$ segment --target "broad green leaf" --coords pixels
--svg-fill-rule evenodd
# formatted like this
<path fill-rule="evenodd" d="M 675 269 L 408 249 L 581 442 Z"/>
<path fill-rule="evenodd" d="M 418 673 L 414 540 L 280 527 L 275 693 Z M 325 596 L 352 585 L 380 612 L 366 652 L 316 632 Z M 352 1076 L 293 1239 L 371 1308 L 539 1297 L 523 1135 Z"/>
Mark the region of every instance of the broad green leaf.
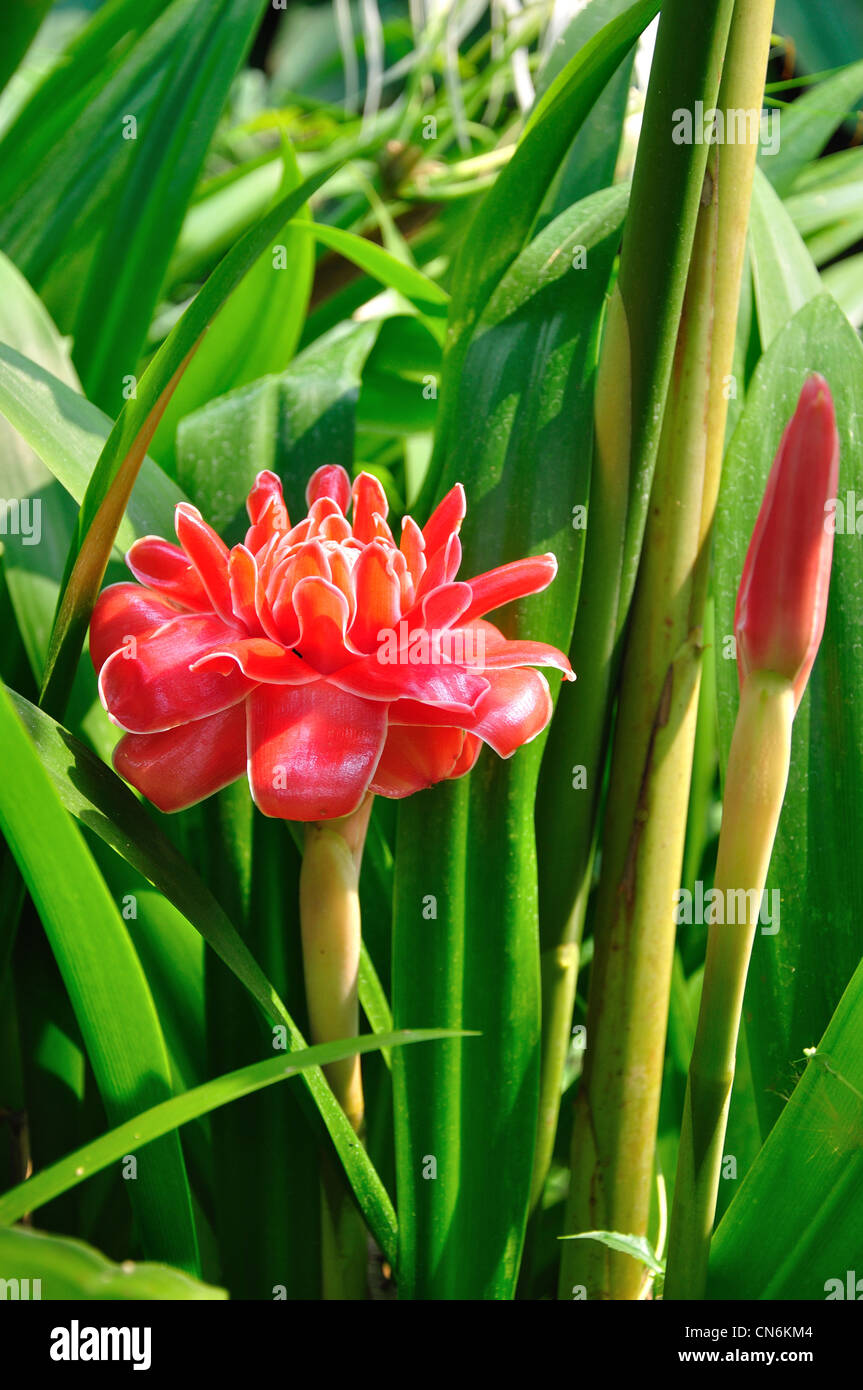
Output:
<path fill-rule="evenodd" d="M 0 411 L 71 497 L 78 503 L 83 501 L 91 477 L 112 426 L 110 418 L 61 379 L 15 349 L 0 342 Z M 138 536 L 151 533 L 171 535 L 176 503 L 190 500 L 153 460 L 145 457 L 130 497 L 127 510 L 113 540 L 121 550 L 127 550 Z"/>
<path fill-rule="evenodd" d="M 822 295 L 800 310 L 775 339 L 754 374 L 744 410 L 727 451 L 717 519 L 715 576 L 718 698 L 722 767 L 726 762 L 738 700 L 736 663 L 726 655 L 743 561 L 774 455 L 808 373 L 819 370 L 826 378 L 835 401 L 840 441 L 839 503 L 826 628 L 810 682 L 794 723 L 790 776 L 767 883 L 768 892 L 779 897 L 778 931 L 758 931 L 750 967 L 744 1015 L 756 1098 L 763 1135 L 771 1129 L 794 1083 L 797 1058 L 821 1036 L 863 951 L 860 904 L 863 900 L 863 864 L 848 852 L 848 829 L 863 824 L 863 716 L 851 694 L 863 686 L 863 647 L 858 639 L 863 617 L 863 552 L 857 527 L 863 527 L 853 500 L 863 498 L 863 471 L 859 443 L 863 396 L 863 345 L 832 298 Z"/>
<path fill-rule="evenodd" d="M 7 8 L 0 21 L 0 36 L 2 40 L 0 64 L 0 91 L 4 88 L 24 56 L 46 14 L 51 7 L 52 0 L 26 0 L 22 4 Z"/>
<path fill-rule="evenodd" d="M 806 72 L 817 72 L 836 67 L 845 61 L 850 52 L 863 51 L 863 14 L 856 0 L 833 0 L 826 6 L 813 6 L 812 0 L 777 0 L 774 29 L 783 39 L 792 41 L 801 69 Z"/>
<path fill-rule="evenodd" d="M 236 1070 L 145 1111 L 39 1173 L 0 1197 L 0 1225 L 10 1224 L 129 1153 L 135 1153 L 185 1124 L 233 1101 L 313 1068 L 319 1068 L 353 1055 L 453 1036 L 449 1030 L 435 1029 L 405 1030 L 326 1043 L 277 1057 L 267 1059 Z"/>
<path fill-rule="evenodd" d="M 6 1299 L 79 1300 L 160 1300 L 181 1301 L 226 1299 L 225 1291 L 201 1282 L 166 1264 L 125 1262 L 116 1265 L 90 1246 L 80 1241 L 19 1227 L 0 1230 L 0 1281 L 5 1281 Z"/>
<path fill-rule="evenodd" d="M 297 232 L 314 238 L 352 262 L 385 286 L 396 290 L 407 298 L 429 307 L 446 306 L 449 301 L 448 293 L 420 270 L 396 258 L 390 251 L 365 237 L 341 228 L 322 223 L 297 226 Z"/>
<path fill-rule="evenodd" d="M 23 526 L 3 528 L 3 564 L 18 627 L 34 677 L 38 682 L 56 603 L 57 587 L 75 523 L 75 505 L 35 452 L 7 419 L 0 420 L 0 497 L 18 500 L 19 508 L 29 507 L 30 535 Z M 67 347 L 32 288 L 8 258 L 0 254 L 0 340 L 31 359 L 37 360 L 74 394 L 78 385 Z M 0 378 L 4 375 L 5 362 L 0 362 Z"/>
<path fill-rule="evenodd" d="M 759 154 L 761 167 L 780 197 L 787 194 L 801 170 L 822 151 L 835 131 L 852 111 L 856 102 L 863 94 L 863 60 L 848 65 L 801 94 L 795 101 L 781 111 L 781 138 L 778 150 L 771 155 L 762 148 Z"/>
<path fill-rule="evenodd" d="M 858 966 L 820 1042 L 807 1045 L 807 1055 L 795 1054 L 795 1065 L 807 1068 L 717 1230 L 711 1247 L 708 1298 L 741 1300 L 768 1299 L 792 1300 L 859 1299 L 860 1252 L 863 1247 L 863 1142 L 863 1050 L 859 1044 L 863 1026 L 863 964 Z"/>
<path fill-rule="evenodd" d="M 520 1256 L 531 1179 L 538 1085 L 539 987 L 533 805 L 542 739 L 503 762 L 487 748 L 470 778 L 413 797 L 399 808 L 393 960 L 393 1009 L 397 1025 L 410 1018 L 483 1032 L 471 1053 L 459 1042 L 443 1043 L 433 1057 L 393 1057 L 401 1280 L 408 1297 L 511 1298 Z M 573 527 L 573 508 L 587 501 L 593 427 L 591 402 L 598 319 L 625 209 L 626 188 L 601 191 L 555 219 L 520 255 L 488 301 L 453 385 L 453 444 L 442 486 L 464 481 L 467 494 L 463 572 L 466 577 L 528 553 L 554 550 L 562 568 L 550 590 L 522 602 L 500 622 L 508 636 L 534 637 L 568 648 L 578 591 L 584 531 Z M 435 1154 L 438 1175 L 433 1187 L 424 1177 L 418 1154 Z M 424 970 L 416 970 L 417 931 L 423 931 Z M 424 922 L 424 906 L 436 903 L 436 920 Z"/>
<path fill-rule="evenodd" d="M 583 198 L 612 184 L 619 154 L 632 77 L 632 55 L 627 55 L 596 103 L 589 119 L 577 136 L 554 182 L 552 196 L 543 220 L 551 221 L 553 217 Z M 611 20 L 628 8 L 630 0 L 590 0 L 574 17 L 549 51 L 537 79 L 537 94 L 540 98 L 568 61 Z"/>
<path fill-rule="evenodd" d="M 259 470 L 270 469 L 282 478 L 291 515 L 296 519 L 305 512 L 305 486 L 313 471 L 323 463 L 339 463 L 351 471 L 354 449 L 355 415 L 363 368 L 380 327 L 375 321 L 342 325 L 302 352 L 282 375 L 267 377 L 218 399 L 182 421 L 177 439 L 178 478 L 210 523 L 230 542 L 241 538 L 246 528 L 245 499 Z"/>
<path fill-rule="evenodd" d="M 750 217 L 750 249 L 761 344 L 766 349 L 794 313 L 823 290 L 820 278 L 809 253 L 780 199 L 761 172 L 756 169 Z"/>
<path fill-rule="evenodd" d="M 608 24 L 571 58 L 534 108 L 514 154 L 485 197 L 469 229 L 454 269 L 447 352 L 449 363 L 446 379 L 455 381 L 471 335 L 497 284 L 526 244 L 556 172 L 592 108 L 629 49 L 660 8 L 654 0 L 639 0 Z M 453 448 L 451 407 L 444 394 L 434 462 L 423 498 L 424 506 L 431 507 L 448 451 Z"/>
<path fill-rule="evenodd" d="M 66 809 L 115 849 L 178 908 L 250 994 L 270 1023 L 286 1028 L 291 1050 L 306 1046 L 301 1033 L 281 999 L 209 889 L 159 829 L 153 819 L 119 778 L 69 732 L 21 697 L 9 692 L 14 706 L 36 746 L 44 771 Z M 329 1132 L 371 1230 L 391 1260 L 395 1260 L 396 1225 L 392 1206 L 379 1178 L 320 1071 L 312 1070 L 305 1077 L 307 1087 Z"/>
<path fill-rule="evenodd" d="M 44 295 L 61 328 L 75 336 L 74 360 L 90 397 L 108 409 L 119 406 L 125 375 L 133 373 L 183 215 L 232 80 L 266 7 L 262 0 L 217 0 L 202 13 L 196 0 L 173 0 L 121 58 L 90 79 L 86 104 L 79 108 L 77 91 L 49 116 L 55 136 L 48 146 L 38 125 L 34 140 L 13 126 L 0 151 L 8 173 L 0 185 L 0 243 Z"/>
<path fill-rule="evenodd" d="M 296 349 L 304 320 L 314 272 L 313 246 L 302 230 L 311 223 L 308 207 L 302 213 L 303 220 L 291 220 L 279 231 L 275 242 L 259 258 L 212 321 L 204 339 L 184 373 L 165 410 L 152 444 L 154 455 L 173 472 L 177 424 L 183 417 L 228 391 L 286 368 Z M 301 177 L 291 145 L 283 140 L 284 175 L 273 202 L 285 197 L 301 183 Z"/>
<path fill-rule="evenodd" d="M 826 269 L 821 275 L 825 289 L 832 294 L 846 314 L 853 326 L 859 330 L 863 324 L 863 252 L 845 259 Z"/>
<path fill-rule="evenodd" d="M 77 828 L 67 814 L 4 688 L 0 693 L 0 727 L 5 757 L 5 774 L 0 784 L 0 827 L 17 862 L 43 924 L 72 1003 L 110 1123 L 115 1123 L 171 1095 L 171 1080 L 164 1040 L 148 984 L 123 921 Z M 179 1140 L 174 1136 L 162 1140 L 129 1188 L 147 1252 L 194 1272 L 199 1261 L 190 1194 Z"/>

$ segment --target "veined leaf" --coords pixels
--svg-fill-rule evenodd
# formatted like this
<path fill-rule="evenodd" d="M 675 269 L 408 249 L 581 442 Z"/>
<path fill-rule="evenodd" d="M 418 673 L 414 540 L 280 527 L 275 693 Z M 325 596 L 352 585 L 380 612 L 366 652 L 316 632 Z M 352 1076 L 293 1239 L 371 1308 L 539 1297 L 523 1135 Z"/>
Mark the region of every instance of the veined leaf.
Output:
<path fill-rule="evenodd" d="M 164 1040 L 149 988 L 122 918 L 80 834 L 65 811 L 4 688 L 0 692 L 0 726 L 5 756 L 5 775 L 0 781 L 0 826 L 24 878 L 44 926 L 76 1014 L 109 1120 L 116 1123 L 171 1094 L 170 1072 Z M 139 1219 L 146 1251 L 192 1272 L 198 1268 L 198 1253 L 190 1195 L 179 1139 L 171 1135 L 152 1152 L 129 1191 Z"/>
<path fill-rule="evenodd" d="M 776 338 L 754 373 L 744 411 L 727 450 L 717 520 L 715 581 L 717 652 L 727 648 L 743 561 L 773 458 L 806 376 L 816 370 L 824 374 L 834 398 L 840 441 L 839 499 L 832 511 L 836 530 L 826 626 L 817 661 L 794 723 L 790 775 L 767 882 L 768 904 L 776 904 L 780 914 L 756 935 L 743 1014 L 762 1133 L 770 1131 L 794 1082 L 796 1061 L 822 1035 L 863 950 L 860 905 L 863 901 L 863 867 L 858 856 L 847 854 L 848 828 L 863 824 L 863 714 L 849 694 L 863 685 L 863 649 L 858 639 L 863 617 L 863 558 L 854 499 L 863 497 L 859 423 L 863 410 L 863 346 L 839 307 L 824 294 L 801 309 Z M 736 663 L 719 657 L 717 671 L 721 761 L 725 768 L 738 701 Z"/>
<path fill-rule="evenodd" d="M 208 888 L 160 830 L 148 813 L 119 778 L 70 733 L 21 697 L 8 692 L 38 751 L 44 771 L 67 810 L 100 836 L 151 882 L 179 909 L 246 989 L 269 1021 L 286 1028 L 292 1051 L 306 1045 L 288 1010 Z M 329 1132 L 371 1231 L 391 1260 L 396 1261 L 396 1224 L 392 1206 L 380 1179 L 320 1071 L 315 1069 L 304 1074 L 307 1087 Z"/>
<path fill-rule="evenodd" d="M 306 483 L 314 470 L 323 463 L 337 463 L 351 470 L 354 450 L 355 415 L 364 365 L 378 334 L 378 322 L 341 325 L 302 352 L 281 376 L 270 376 L 215 400 L 181 422 L 177 441 L 178 477 L 210 523 L 230 542 L 241 538 L 246 529 L 245 499 L 257 473 L 265 468 L 276 472 L 282 478 L 290 511 L 295 517 L 303 512 Z"/>
<path fill-rule="evenodd" d="M 303 233 L 303 228 L 311 225 L 309 209 L 304 208 L 301 220 L 293 219 L 280 229 L 276 243 L 261 255 L 214 318 L 200 346 L 185 371 L 166 408 L 153 441 L 153 454 L 173 472 L 177 424 L 181 419 L 218 396 L 268 374 L 284 371 L 294 354 L 303 325 L 314 272 L 313 244 Z M 286 138 L 283 142 L 283 180 L 273 202 L 283 198 L 300 184 L 301 176 L 292 147 Z"/>
<path fill-rule="evenodd" d="M 435 788 L 400 805 L 396 861 L 396 902 L 393 953 L 393 1011 L 398 1026 L 408 1018 L 482 1030 L 471 1051 L 458 1041 L 443 1043 L 432 1057 L 393 1057 L 401 1287 L 412 1297 L 511 1298 L 519 1262 L 530 1189 L 537 1106 L 539 1028 L 538 920 L 533 805 L 543 739 L 502 762 L 487 748 L 469 779 Z M 522 601 L 498 621 L 507 633 L 569 645 L 580 580 L 584 533 L 573 513 L 588 498 L 593 424 L 591 401 L 599 316 L 628 197 L 625 186 L 595 194 L 554 220 L 519 256 L 490 298 L 453 382 L 453 449 L 447 460 L 444 487 L 463 480 L 467 494 L 463 572 L 468 576 L 530 552 L 554 550 L 561 571 L 548 592 Z M 424 932 L 425 970 L 416 971 L 416 936 L 427 897 L 438 904 L 438 918 Z M 429 1184 L 416 1161 L 417 1148 L 437 1156 L 438 1178 Z M 499 1158 L 492 1169 L 485 1160 L 491 1144 Z"/>
<path fill-rule="evenodd" d="M 7 1281 L 7 1298 L 14 1297 L 8 1286 L 15 1286 L 22 1298 L 41 1298 L 45 1300 L 183 1300 L 219 1300 L 227 1297 L 224 1290 L 203 1283 L 165 1264 L 124 1262 L 120 1264 L 112 1263 L 96 1250 L 80 1241 L 21 1228 L 0 1229 L 0 1278 Z M 39 1293 L 34 1293 L 34 1280 L 38 1285 Z"/>
<path fill-rule="evenodd" d="M 794 1063 L 807 1066 L 787 1105 L 734 1198 L 712 1241 L 707 1296 L 713 1299 L 857 1299 L 860 1251 L 863 1240 L 863 1204 L 860 1200 L 863 1171 L 863 1054 L 859 1043 L 863 1026 L 863 963 L 856 970 L 822 1039 Z"/>
<path fill-rule="evenodd" d="M 129 1153 L 135 1152 L 193 1120 L 227 1104 L 312 1068 L 318 1068 L 354 1055 L 453 1036 L 450 1030 L 436 1029 L 405 1030 L 326 1043 L 262 1061 L 229 1073 L 141 1113 L 39 1173 L 0 1197 L 0 1225 L 10 1224 Z"/>
<path fill-rule="evenodd" d="M 858 61 L 825 78 L 781 111 L 781 139 L 776 153 L 768 154 L 763 147 L 759 153 L 760 166 L 778 194 L 784 197 L 790 190 L 796 177 L 807 164 L 818 156 L 833 134 L 851 112 L 855 103 L 863 94 L 863 61 Z"/>
<path fill-rule="evenodd" d="M 90 76 L 89 56 L 81 76 L 86 99 L 80 106 L 80 87 L 47 118 L 55 137 L 46 146 L 43 127 L 32 128 L 25 111 L 2 144 L 7 178 L 0 190 L 0 242 L 44 296 L 61 328 L 75 336 L 75 361 L 89 396 L 108 409 L 122 402 L 123 375 L 133 373 L 182 218 L 229 87 L 266 5 L 261 0 L 216 0 L 203 13 L 195 0 L 175 0 L 152 15 L 152 23 L 118 61 Z M 75 50 L 69 59 L 74 74 Z"/>
<path fill-rule="evenodd" d="M 813 261 L 782 202 L 760 170 L 756 169 L 750 217 L 750 251 L 761 342 L 765 350 L 794 313 L 811 299 L 823 292 L 823 286 Z"/>

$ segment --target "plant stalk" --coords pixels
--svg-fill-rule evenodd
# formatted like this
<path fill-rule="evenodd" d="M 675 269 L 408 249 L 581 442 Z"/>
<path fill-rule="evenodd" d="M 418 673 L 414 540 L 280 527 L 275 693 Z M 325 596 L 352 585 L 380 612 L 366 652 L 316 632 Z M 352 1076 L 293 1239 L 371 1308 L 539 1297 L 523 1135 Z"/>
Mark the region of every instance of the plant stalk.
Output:
<path fill-rule="evenodd" d="M 299 889 L 301 930 L 306 994 L 312 1042 L 320 1043 L 359 1036 L 358 986 L 361 944 L 359 874 L 372 801 L 370 794 L 356 812 L 338 821 L 307 823 Z M 364 1299 L 366 1289 L 366 1244 L 363 1223 L 332 1160 L 322 1160 L 322 1254 L 324 1298 L 328 1300 Z M 357 1055 L 324 1068 L 327 1081 L 361 1141 L 364 1133 L 365 1117 L 360 1059 Z"/>
<path fill-rule="evenodd" d="M 712 528 L 719 483 L 747 221 L 756 150 L 754 143 L 713 147 L 706 172 L 623 667 L 608 803 L 588 1014 L 586 1063 L 576 1103 L 571 1182 L 565 1225 L 567 1232 L 601 1229 L 646 1236 L 653 1179 L 655 1143 L 675 938 L 673 898 L 680 883 L 700 681 L 701 631 Z M 772 0 L 737 0 L 718 106 L 760 110 L 773 13 Z M 637 1299 L 645 1278 L 639 1261 L 594 1242 L 567 1242 L 562 1256 L 560 1294 L 569 1298 L 572 1286 L 583 1285 L 589 1298 Z"/>
<path fill-rule="evenodd" d="M 741 891 L 746 893 L 746 913 L 744 922 L 715 922 L 709 928 L 703 990 L 687 1087 L 671 1221 L 665 1299 L 701 1299 L 705 1291 L 711 1235 L 714 1221 L 746 979 L 762 897 L 788 777 L 794 709 L 793 684 L 776 674 L 750 673 L 744 684 L 729 755 L 715 885 L 727 907 L 722 916 L 731 917 L 730 905 L 742 902 Z"/>

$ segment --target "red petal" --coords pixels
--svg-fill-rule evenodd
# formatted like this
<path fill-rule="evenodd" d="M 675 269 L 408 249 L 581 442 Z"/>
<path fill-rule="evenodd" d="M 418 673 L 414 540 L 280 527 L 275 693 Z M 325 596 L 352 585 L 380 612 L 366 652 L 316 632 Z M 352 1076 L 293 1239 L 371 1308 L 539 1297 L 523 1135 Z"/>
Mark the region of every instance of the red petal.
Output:
<path fill-rule="evenodd" d="M 260 686 L 249 699 L 248 741 L 250 787 L 255 802 L 265 815 L 300 821 L 321 820 L 344 816 L 357 808 L 369 787 L 386 735 L 386 705 L 351 697 L 323 681 L 305 687 Z"/>
<path fill-rule="evenodd" d="M 458 725 L 488 743 L 501 757 L 509 757 L 521 746 L 534 738 L 545 728 L 551 716 L 552 704 L 546 680 L 539 672 L 523 669 L 485 672 L 491 689 L 478 701 L 473 713 L 458 716 Z M 443 726 L 453 723 L 452 715 L 437 707 L 406 698 L 390 705 L 390 723 L 394 724 Z"/>
<path fill-rule="evenodd" d="M 333 672 L 329 679 L 340 688 L 367 699 L 388 701 L 397 700 L 414 700 L 458 716 L 458 724 L 473 710 L 488 688 L 488 683 L 483 675 L 460 666 L 432 660 L 420 661 L 402 660 L 403 652 L 393 661 L 382 660 L 383 648 L 375 653 L 361 658 Z M 446 720 L 429 720 L 439 724 Z"/>
<path fill-rule="evenodd" d="M 450 779 L 456 779 L 468 773 L 475 764 L 482 747 L 482 740 L 474 734 L 466 733 L 462 751 L 450 774 Z"/>
<path fill-rule="evenodd" d="M 165 623 L 151 634 L 138 639 L 134 647 L 117 650 L 103 665 L 99 680 L 100 699 L 115 723 L 132 733 L 150 733 L 172 728 L 226 709 L 241 700 L 255 686 L 237 669 L 228 676 L 191 670 L 192 664 L 213 650 L 230 644 L 242 635 L 236 627 L 228 627 L 213 615 L 180 615 Z"/>
<path fill-rule="evenodd" d="M 323 465 L 312 474 L 306 489 L 306 501 L 309 508 L 321 497 L 332 498 L 342 513 L 346 516 L 351 498 L 351 487 L 350 478 L 343 467 L 335 465 Z"/>
<path fill-rule="evenodd" d="M 203 519 L 197 509 L 188 504 L 182 503 L 176 507 L 175 522 L 178 538 L 198 574 L 216 612 L 227 624 L 234 620 L 228 574 L 228 548 L 218 535 Z"/>
<path fill-rule="evenodd" d="M 507 564 L 485 573 L 469 581 L 474 595 L 473 601 L 464 616 L 464 623 L 514 600 L 545 589 L 553 580 L 557 571 L 557 561 L 552 553 L 536 557 L 530 557 Z"/>
<path fill-rule="evenodd" d="M 210 610 L 212 605 L 198 574 L 181 548 L 159 537 L 146 535 L 135 542 L 126 555 L 126 564 L 139 582 L 177 603 L 195 611 Z"/>
<path fill-rule="evenodd" d="M 252 634 L 259 635 L 262 629 L 257 609 L 258 572 L 255 557 L 244 545 L 237 545 L 231 550 L 229 558 L 229 581 L 232 609 L 235 619 Z"/>
<path fill-rule="evenodd" d="M 426 568 L 425 543 L 421 530 L 409 515 L 403 518 L 403 527 L 399 550 L 404 554 L 410 575 L 415 588 L 418 584 Z"/>
<path fill-rule="evenodd" d="M 166 731 L 149 734 L 126 734 L 114 749 L 113 760 L 117 772 L 164 812 L 179 811 L 209 796 L 243 775 L 246 769 L 246 712 L 244 703 L 240 703 L 225 711 Z"/>
<path fill-rule="evenodd" d="M 351 639 L 356 649 L 366 652 L 374 651 L 380 640 L 378 635 L 381 630 L 394 631 L 401 615 L 400 586 L 392 558 L 399 553 L 386 548 L 382 543 L 374 542 L 363 549 L 353 571 L 353 583 L 356 605 L 356 615 L 350 630 Z"/>
<path fill-rule="evenodd" d="M 100 671 L 106 660 L 131 637 L 139 638 L 178 616 L 177 610 L 166 600 L 135 583 L 118 583 L 108 587 L 99 595 L 90 620 L 90 652 L 96 673 Z"/>
<path fill-rule="evenodd" d="M 523 640 L 509 640 L 493 625 L 483 620 L 474 620 L 467 625 L 461 624 L 453 630 L 453 640 L 458 633 L 472 634 L 475 663 L 480 669 L 509 669 L 528 666 L 542 666 L 558 668 L 569 681 L 575 679 L 569 660 L 563 652 L 549 644 Z"/>
<path fill-rule="evenodd" d="M 192 665 L 192 671 L 209 671 L 227 675 L 237 668 L 254 683 L 278 683 L 295 685 L 308 683 L 319 679 L 319 673 L 293 652 L 265 638 L 245 638 L 225 645 L 208 653 Z"/>
<path fill-rule="evenodd" d="M 465 738 L 463 731 L 454 728 L 408 727 L 389 727 L 383 752 L 371 784 L 372 792 L 393 798 L 402 798 L 450 777 L 462 751 Z"/>
<path fill-rule="evenodd" d="M 452 534 L 457 534 L 466 514 L 466 501 L 464 489 L 461 483 L 457 483 L 446 495 L 434 510 L 422 532 L 425 543 L 425 549 L 429 558 L 444 545 Z"/>
<path fill-rule="evenodd" d="M 255 483 L 248 496 L 246 505 L 251 524 L 245 539 L 246 545 L 254 554 L 276 534 L 288 532 L 290 525 L 289 515 L 283 499 L 282 485 L 277 475 L 267 469 L 258 474 Z"/>
<path fill-rule="evenodd" d="M 388 511 L 388 504 L 384 490 L 378 479 L 363 471 L 353 482 L 353 510 L 352 527 L 354 536 L 365 544 L 381 534 L 375 516 L 385 521 Z"/>
<path fill-rule="evenodd" d="M 293 604 L 299 624 L 299 635 L 295 645 L 304 660 L 320 673 L 327 674 L 343 665 L 350 656 L 345 640 L 349 615 L 348 602 L 341 590 L 331 582 L 320 578 L 302 578 L 293 590 Z"/>
<path fill-rule="evenodd" d="M 438 549 L 430 559 L 417 589 L 417 599 L 439 587 L 454 581 L 462 560 L 462 548 L 458 536 L 453 533 L 444 546 Z"/>

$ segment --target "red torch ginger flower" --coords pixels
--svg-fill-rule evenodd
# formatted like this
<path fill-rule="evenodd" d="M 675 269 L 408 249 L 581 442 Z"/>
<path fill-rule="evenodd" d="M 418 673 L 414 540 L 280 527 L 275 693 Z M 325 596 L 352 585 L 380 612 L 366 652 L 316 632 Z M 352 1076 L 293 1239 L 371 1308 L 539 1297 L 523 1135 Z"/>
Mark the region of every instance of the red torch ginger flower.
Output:
<path fill-rule="evenodd" d="M 269 816 L 305 821 L 341 817 L 357 809 L 368 791 L 397 798 L 471 770 L 483 741 L 505 758 L 545 729 L 552 707 L 546 679 L 531 666 L 553 666 L 573 678 L 567 657 L 546 643 L 508 640 L 481 615 L 510 601 L 546 588 L 557 571 L 552 554 L 512 562 L 467 582 L 457 580 L 465 496 L 459 484 L 442 500 L 423 530 L 407 516 L 397 546 L 386 520 L 387 501 L 378 480 L 364 472 L 352 484 L 342 467 L 317 469 L 307 488 L 308 516 L 291 527 L 279 480 L 272 472 L 260 472 L 247 500 L 250 527 L 244 543 L 230 550 L 190 504 L 176 507 L 177 546 L 157 537 L 142 537 L 130 550 L 126 561 L 140 584 L 121 583 L 103 590 L 93 612 L 89 642 L 102 704 L 125 733 L 113 755 L 118 772 L 164 811 L 177 811 L 214 793 L 247 772 L 253 800 Z"/>
<path fill-rule="evenodd" d="M 785 431 L 769 475 L 764 496 L 747 553 L 737 599 L 735 619 L 739 676 L 741 685 L 751 671 L 774 672 L 794 684 L 795 709 L 800 703 L 824 631 L 833 548 L 833 532 L 825 520 L 826 505 L 835 497 L 838 483 L 839 442 L 831 393 L 824 378 L 814 373 L 804 384 L 795 413 Z"/>

